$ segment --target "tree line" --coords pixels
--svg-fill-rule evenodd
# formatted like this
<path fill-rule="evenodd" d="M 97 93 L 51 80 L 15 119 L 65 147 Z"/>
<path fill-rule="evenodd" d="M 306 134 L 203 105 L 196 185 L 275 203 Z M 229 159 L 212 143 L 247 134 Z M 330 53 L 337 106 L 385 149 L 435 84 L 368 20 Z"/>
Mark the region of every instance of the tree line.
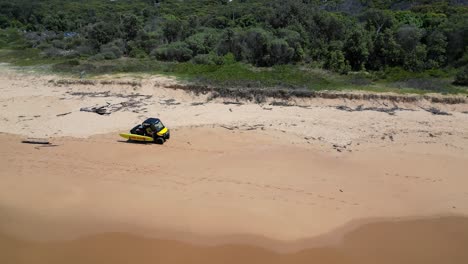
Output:
<path fill-rule="evenodd" d="M 464 69 L 468 61 L 468 8 L 465 1 L 434 1 L 338 0 L 333 1 L 307 0 L 116 0 L 45 0 L 41 1 L 27 0 L 10 1 L 0 0 L 0 28 L 20 30 L 28 47 L 40 49 L 45 56 L 79 58 L 91 60 L 109 60 L 124 57 L 184 62 L 189 61 L 200 64 L 222 64 L 226 55 L 233 56 L 235 60 L 262 67 L 284 64 L 307 64 L 341 73 L 364 70 L 377 71 L 390 67 L 400 67 L 414 72 L 447 67 Z"/>

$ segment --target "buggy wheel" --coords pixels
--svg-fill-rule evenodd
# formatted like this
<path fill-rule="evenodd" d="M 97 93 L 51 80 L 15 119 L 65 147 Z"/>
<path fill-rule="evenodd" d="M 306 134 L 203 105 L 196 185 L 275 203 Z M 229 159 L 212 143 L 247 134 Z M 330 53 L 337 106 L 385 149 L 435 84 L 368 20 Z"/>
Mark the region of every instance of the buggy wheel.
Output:
<path fill-rule="evenodd" d="M 154 141 L 155 143 L 160 145 L 164 144 L 164 140 L 165 141 L 162 137 L 158 137 L 154 139 Z"/>

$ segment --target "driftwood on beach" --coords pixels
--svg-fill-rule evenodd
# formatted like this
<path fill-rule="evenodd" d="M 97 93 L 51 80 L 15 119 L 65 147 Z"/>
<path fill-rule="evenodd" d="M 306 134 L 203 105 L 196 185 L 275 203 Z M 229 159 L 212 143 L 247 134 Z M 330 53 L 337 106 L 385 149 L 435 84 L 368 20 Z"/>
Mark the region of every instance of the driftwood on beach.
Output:
<path fill-rule="evenodd" d="M 339 105 L 341 106 L 337 106 L 336 109 L 349 112 L 371 111 L 381 112 L 386 113 L 390 115 L 396 115 L 394 114 L 398 111 L 415 111 L 411 109 L 402 108 L 395 106 L 390 108 L 376 107 L 364 107 L 361 105 L 357 106 L 356 108 L 352 108 L 347 106 Z"/>
<path fill-rule="evenodd" d="M 21 141 L 22 143 L 31 144 L 32 144 L 49 145 L 50 143 L 48 139 L 38 138 L 28 138 L 26 139 Z"/>

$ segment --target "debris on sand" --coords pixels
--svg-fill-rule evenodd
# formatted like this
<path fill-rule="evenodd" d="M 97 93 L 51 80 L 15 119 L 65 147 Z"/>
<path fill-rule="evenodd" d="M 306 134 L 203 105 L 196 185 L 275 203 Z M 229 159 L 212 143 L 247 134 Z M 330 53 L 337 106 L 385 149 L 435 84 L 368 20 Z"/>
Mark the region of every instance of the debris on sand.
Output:
<path fill-rule="evenodd" d="M 144 109 L 141 109 L 144 105 L 142 101 L 138 101 L 131 99 L 130 100 L 123 102 L 115 104 L 106 103 L 108 104 L 103 106 L 90 107 L 86 107 L 80 108 L 80 111 L 87 112 L 91 112 L 96 113 L 100 115 L 110 115 L 110 114 L 118 111 L 125 110 L 131 111 L 137 113 Z"/>
<path fill-rule="evenodd" d="M 94 86 L 99 84 L 104 85 L 117 85 L 128 86 L 137 87 L 137 86 L 141 87 L 142 83 L 138 81 L 118 81 L 104 80 L 100 81 L 94 80 L 86 80 L 82 79 L 76 80 L 70 80 L 62 79 L 64 80 L 60 80 L 54 81 L 56 80 L 50 80 L 49 83 L 51 83 L 56 86 L 69 85 L 90 85 Z"/>
<path fill-rule="evenodd" d="M 177 103 L 175 99 L 168 99 L 160 101 L 160 104 L 169 106 L 174 105 L 178 105 L 182 104 L 178 102 Z"/>
<path fill-rule="evenodd" d="M 426 108 L 420 107 L 424 110 L 428 112 L 433 114 L 434 115 L 451 115 L 450 113 L 443 111 L 434 107 Z"/>
<path fill-rule="evenodd" d="M 343 111 L 351 112 L 355 111 L 354 109 L 347 106 L 339 105 L 341 106 L 337 106 L 336 109 Z"/>
<path fill-rule="evenodd" d="M 341 146 L 337 144 L 333 144 L 332 146 L 336 151 L 341 152 L 345 149 L 346 149 L 346 146 Z"/>
<path fill-rule="evenodd" d="M 338 152 L 349 151 L 347 152 L 351 152 L 353 151 L 349 148 L 348 147 L 352 144 L 350 143 L 346 144 L 348 145 L 344 145 L 334 144 L 332 145 L 333 149 L 334 149 Z"/>
<path fill-rule="evenodd" d="M 87 112 L 91 112 L 96 113 L 100 115 L 108 115 L 111 113 L 107 111 L 107 109 L 109 105 L 106 106 L 94 107 L 86 107 L 80 108 L 80 111 Z"/>
<path fill-rule="evenodd" d="M 228 126 L 220 125 L 220 127 L 230 130 L 238 129 L 240 127 L 234 126 Z"/>
<path fill-rule="evenodd" d="M 26 139 L 21 141 L 22 143 L 31 144 L 32 144 L 49 145 L 50 143 L 48 139 L 38 138 L 28 138 Z"/>
<path fill-rule="evenodd" d="M 126 85 L 134 87 L 138 86 L 141 87 L 142 85 L 142 83 L 138 81 L 115 81 L 103 80 L 99 82 L 101 83 L 99 84 L 104 85 Z"/>
<path fill-rule="evenodd" d="M 109 91 L 104 91 L 106 92 L 69 92 L 67 93 L 73 96 L 90 97 L 110 97 L 111 95 Z"/>
<path fill-rule="evenodd" d="M 224 101 L 223 104 L 228 105 L 243 105 L 243 103 L 239 102 L 228 101 Z"/>
<path fill-rule="evenodd" d="M 380 138 L 383 140 L 384 140 L 388 137 L 393 143 L 394 139 L 393 134 L 389 133 L 384 133 L 382 137 Z"/>
<path fill-rule="evenodd" d="M 242 129 L 249 131 L 250 130 L 255 130 L 259 129 L 263 130 L 265 129 L 263 124 L 257 124 L 255 125 L 250 126 L 246 126 Z"/>
<path fill-rule="evenodd" d="M 126 98 L 139 98 L 148 99 L 152 98 L 152 95 L 145 95 L 137 93 L 125 94 L 114 93 L 110 93 L 110 91 L 106 91 L 102 92 L 68 92 L 66 93 L 72 96 L 89 97 L 93 97 L 93 98 L 97 97 L 101 97 L 108 98 L 106 97 Z"/>
<path fill-rule="evenodd" d="M 90 80 L 85 80 L 81 79 L 79 80 L 60 80 L 54 81 L 56 80 L 50 80 L 49 83 L 51 83 L 56 86 L 69 85 L 96 85 L 96 81 Z"/>
<path fill-rule="evenodd" d="M 68 112 L 66 113 L 58 114 L 55 116 L 59 117 L 68 115 L 72 113 L 73 112 Z"/>
<path fill-rule="evenodd" d="M 272 102 L 268 105 L 275 106 L 283 106 L 288 107 L 293 106 L 295 105 L 286 102 L 278 101 L 274 101 Z"/>
<path fill-rule="evenodd" d="M 232 126 L 222 125 L 218 126 L 226 129 L 229 130 L 242 130 L 247 131 L 256 130 L 258 129 L 265 130 L 265 125 L 261 124 L 249 125 L 245 124 L 240 126 Z M 286 132 L 285 130 L 284 132 Z"/>
<path fill-rule="evenodd" d="M 202 102 L 194 102 L 190 104 L 192 105 L 190 106 L 196 106 L 203 105 L 206 103 Z"/>
<path fill-rule="evenodd" d="M 373 107 L 364 107 L 361 105 L 353 109 L 353 108 L 347 106 L 341 105 L 339 106 L 337 106 L 336 109 L 343 111 L 351 112 L 360 111 L 373 111 L 386 113 L 390 115 L 396 115 L 394 114 L 398 111 L 415 111 L 411 109 L 401 108 L 395 106 L 391 108 Z"/>

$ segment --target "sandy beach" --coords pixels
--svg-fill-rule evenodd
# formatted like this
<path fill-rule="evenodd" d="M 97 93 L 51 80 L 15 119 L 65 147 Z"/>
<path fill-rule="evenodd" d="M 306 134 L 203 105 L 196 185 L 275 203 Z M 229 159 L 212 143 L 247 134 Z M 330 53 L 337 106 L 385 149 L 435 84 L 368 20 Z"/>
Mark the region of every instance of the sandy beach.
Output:
<path fill-rule="evenodd" d="M 0 73 L 0 248 L 0 263 L 312 263 L 467 263 L 468 255 L 465 249 L 468 242 L 468 104 L 445 105 L 422 101 L 411 103 L 336 99 L 293 99 L 281 104 L 272 99 L 260 104 L 223 98 L 210 98 L 209 94 L 198 95 L 168 88 L 178 81 L 164 76 L 102 76 L 87 83 L 68 77 L 21 72 L 2 65 Z M 171 139 L 163 145 L 128 143 L 118 136 L 146 118 L 157 116 L 171 129 Z M 46 138 L 53 145 L 44 146 L 20 143 L 27 137 Z M 109 111 L 103 115 L 82 110 L 103 106 Z M 444 114 L 432 114 L 428 109 L 437 109 Z M 394 108 L 393 112 L 378 110 Z"/>

